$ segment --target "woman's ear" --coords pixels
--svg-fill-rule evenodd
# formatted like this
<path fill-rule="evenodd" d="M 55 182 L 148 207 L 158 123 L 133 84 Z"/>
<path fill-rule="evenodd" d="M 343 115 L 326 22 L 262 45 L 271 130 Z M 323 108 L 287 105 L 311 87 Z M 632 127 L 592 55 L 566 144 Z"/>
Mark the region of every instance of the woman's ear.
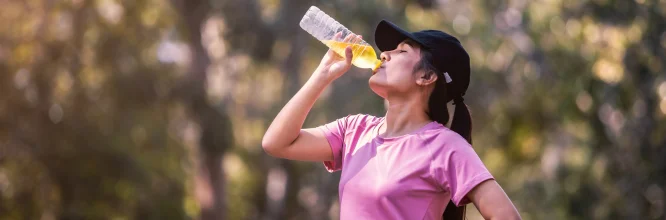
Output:
<path fill-rule="evenodd" d="M 417 80 L 417 84 L 421 86 L 426 86 L 435 83 L 438 78 L 437 74 L 435 72 L 429 71 L 422 71 L 420 74 L 420 75 Z"/>

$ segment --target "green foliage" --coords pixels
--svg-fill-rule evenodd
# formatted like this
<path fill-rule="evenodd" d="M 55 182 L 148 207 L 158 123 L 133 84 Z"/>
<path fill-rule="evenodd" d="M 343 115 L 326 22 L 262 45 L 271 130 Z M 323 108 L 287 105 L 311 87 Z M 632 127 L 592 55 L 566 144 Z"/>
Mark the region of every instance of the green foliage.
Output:
<path fill-rule="evenodd" d="M 466 97 L 473 115 L 475 149 L 526 219 L 664 219 L 666 207 L 666 161 L 666 26 L 666 2 L 654 0 L 433 1 L 368 0 L 362 1 L 255 0 L 202 0 L 76 0 L 70 1 L 8 0 L 0 8 L 0 219 L 220 219 L 336 219 L 338 174 L 328 174 L 319 164 L 280 160 L 267 156 L 260 147 L 261 137 L 274 116 L 310 75 L 327 48 L 299 28 L 297 23 L 310 5 L 316 5 L 372 43 L 374 25 L 385 18 L 410 30 L 439 29 L 458 36 L 472 57 L 472 81 Z M 354 68 L 325 92 L 308 117 L 306 126 L 316 126 L 350 114 L 363 113 L 383 115 L 383 100 L 372 93 L 367 86 L 368 71 Z M 472 208 L 469 219 L 480 218 Z"/>

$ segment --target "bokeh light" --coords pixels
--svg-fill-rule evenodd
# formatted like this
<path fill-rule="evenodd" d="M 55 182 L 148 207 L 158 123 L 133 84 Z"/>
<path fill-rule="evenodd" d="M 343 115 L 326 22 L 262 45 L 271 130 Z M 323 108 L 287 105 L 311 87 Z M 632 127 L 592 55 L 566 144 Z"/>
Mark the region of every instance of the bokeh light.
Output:
<path fill-rule="evenodd" d="M 3 0 L 0 6 L 0 219 L 340 219 L 339 173 L 327 173 L 320 162 L 298 162 L 271 157 L 262 150 L 262 136 L 280 110 L 311 77 L 328 48 L 299 27 L 300 19 L 312 3 L 375 46 L 374 27 L 384 18 L 410 31 L 436 28 L 456 36 L 470 55 L 471 83 L 464 97 L 473 117 L 473 148 L 514 203 L 524 219 L 664 219 L 664 148 L 666 141 L 666 30 L 666 1 L 557 0 L 463 1 L 442 0 L 316 1 L 250 0 L 71 0 L 65 1 Z M 351 114 L 385 115 L 385 102 L 368 87 L 369 71 L 354 67 L 322 91 L 302 126 L 312 128 Z M 467 219 L 483 219 L 474 205 L 468 205 Z"/>

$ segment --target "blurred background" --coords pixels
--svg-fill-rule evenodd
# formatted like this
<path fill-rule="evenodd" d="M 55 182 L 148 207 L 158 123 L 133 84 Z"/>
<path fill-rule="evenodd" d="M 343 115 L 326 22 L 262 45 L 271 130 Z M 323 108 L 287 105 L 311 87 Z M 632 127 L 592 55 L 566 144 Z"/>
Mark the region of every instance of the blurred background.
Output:
<path fill-rule="evenodd" d="M 388 19 L 409 30 L 440 29 L 459 37 L 472 57 L 472 81 L 466 97 L 474 118 L 474 148 L 526 219 L 665 219 L 666 155 L 666 0 L 511 0 L 505 1 L 459 0 L 336 0 L 0 0 L 0 219 L 338 219 L 339 207 L 337 189 L 340 173 L 328 174 L 320 163 L 289 161 L 267 157 L 259 143 L 271 120 L 314 70 L 327 48 L 297 25 L 309 6 L 316 5 L 374 45 L 373 27 L 382 19 Z M 310 128 L 350 114 L 364 113 L 383 116 L 383 101 L 368 89 L 369 70 L 353 68 L 322 95 L 305 123 Z M 481 219 L 472 205 L 468 205 L 468 219 Z"/>

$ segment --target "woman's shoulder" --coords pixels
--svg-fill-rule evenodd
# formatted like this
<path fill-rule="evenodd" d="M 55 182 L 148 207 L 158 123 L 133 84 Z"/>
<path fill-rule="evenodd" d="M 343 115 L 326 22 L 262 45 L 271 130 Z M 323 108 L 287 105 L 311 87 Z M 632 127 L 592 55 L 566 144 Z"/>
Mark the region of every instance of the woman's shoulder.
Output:
<path fill-rule="evenodd" d="M 437 124 L 437 125 L 427 131 L 426 136 L 435 147 L 440 148 L 448 148 L 471 147 L 467 140 L 456 132 L 441 124 Z"/>
<path fill-rule="evenodd" d="M 348 127 L 351 128 L 363 128 L 376 125 L 383 119 L 383 117 L 379 117 L 367 114 L 357 114 L 353 115 L 349 115 L 343 118 L 346 122 Z"/>
<path fill-rule="evenodd" d="M 466 139 L 454 131 L 446 127 L 443 127 L 431 130 L 432 134 L 429 138 L 425 139 L 429 142 L 425 144 L 431 156 L 431 162 L 436 164 L 435 167 L 436 167 L 448 164 L 450 160 L 453 160 L 478 157 L 478 156 L 472 146 Z"/>
<path fill-rule="evenodd" d="M 349 115 L 344 118 L 348 118 L 350 120 L 354 120 L 369 121 L 378 120 L 384 117 L 379 117 L 367 114 L 359 113 L 360 114 Z"/>

